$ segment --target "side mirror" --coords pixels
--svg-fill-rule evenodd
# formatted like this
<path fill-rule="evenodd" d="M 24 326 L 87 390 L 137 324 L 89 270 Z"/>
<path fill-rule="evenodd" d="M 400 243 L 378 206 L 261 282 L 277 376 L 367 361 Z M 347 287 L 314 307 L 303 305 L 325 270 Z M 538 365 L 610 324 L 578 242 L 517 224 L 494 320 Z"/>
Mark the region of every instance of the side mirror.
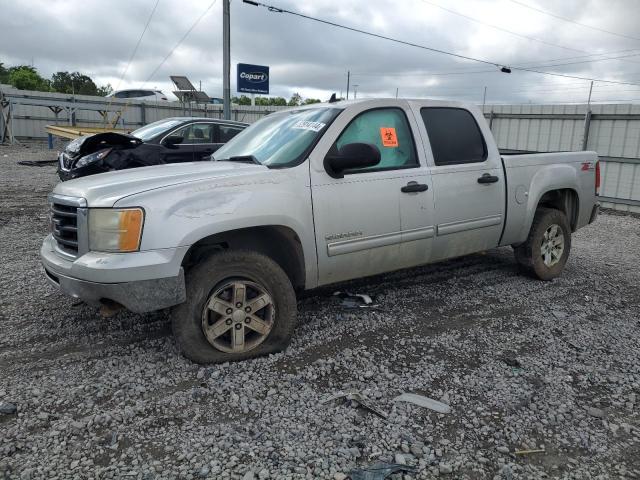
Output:
<path fill-rule="evenodd" d="M 324 160 L 324 167 L 328 174 L 333 178 L 344 178 L 344 170 L 364 168 L 374 166 L 380 162 L 381 156 L 379 149 L 375 145 L 367 143 L 351 143 L 343 146 L 338 150 L 337 155 L 329 152 Z"/>
<path fill-rule="evenodd" d="M 170 135 L 164 139 L 163 144 L 168 147 L 176 146 L 177 145 L 182 143 L 184 139 L 184 137 L 175 135 Z"/>

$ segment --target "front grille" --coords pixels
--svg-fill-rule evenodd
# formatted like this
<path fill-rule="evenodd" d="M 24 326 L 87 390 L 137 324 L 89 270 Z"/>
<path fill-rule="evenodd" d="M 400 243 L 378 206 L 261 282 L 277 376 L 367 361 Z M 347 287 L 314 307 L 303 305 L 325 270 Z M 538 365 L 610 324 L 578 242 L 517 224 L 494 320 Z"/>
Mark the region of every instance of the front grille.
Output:
<path fill-rule="evenodd" d="M 65 252 L 76 256 L 78 252 L 78 207 L 59 203 L 55 203 L 55 198 L 51 205 L 51 226 L 52 234 L 60 249 Z"/>

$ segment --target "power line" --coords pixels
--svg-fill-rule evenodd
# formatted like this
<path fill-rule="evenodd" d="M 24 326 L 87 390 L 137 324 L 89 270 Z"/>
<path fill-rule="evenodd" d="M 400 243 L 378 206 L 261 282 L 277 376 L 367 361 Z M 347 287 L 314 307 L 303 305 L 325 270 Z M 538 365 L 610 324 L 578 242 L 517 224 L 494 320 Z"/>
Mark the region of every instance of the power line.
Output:
<path fill-rule="evenodd" d="M 610 31 L 604 29 L 581 23 L 569 18 L 555 14 L 527 4 L 517 0 L 509 0 L 513 3 L 548 16 L 567 22 L 586 28 L 594 30 L 612 35 L 619 37 L 624 38 L 640 41 L 640 37 L 635 37 Z"/>
<path fill-rule="evenodd" d="M 458 75 L 485 73 L 494 73 L 496 70 L 478 70 L 474 71 L 466 70 L 467 71 L 449 72 L 426 72 L 406 73 L 396 74 L 374 73 L 351 73 L 355 76 L 435 76 Z M 572 62 L 555 64 L 550 64 L 532 65 L 528 67 L 522 66 L 514 66 L 509 68 L 515 69 L 536 68 L 547 68 L 552 67 L 565 66 L 609 60 L 613 60 L 631 57 L 640 56 L 640 53 L 636 53 L 620 56 L 610 57 Z"/>
<path fill-rule="evenodd" d="M 505 67 L 503 62 L 496 62 L 467 56 L 398 39 L 367 31 L 311 16 L 251 0 L 243 0 L 243 2 L 254 6 L 267 8 L 268 11 L 276 13 L 285 13 L 350 31 L 385 40 L 400 44 L 417 48 L 458 58 L 494 66 L 500 68 L 502 72 L 509 73 L 513 70 L 523 71 L 545 75 L 608 83 L 627 85 L 640 85 L 635 83 L 625 82 L 584 77 L 537 70 L 533 68 L 517 67 Z"/>
<path fill-rule="evenodd" d="M 209 5 L 205 11 L 200 15 L 180 39 L 163 59 L 160 63 L 143 83 L 141 88 L 148 82 L 149 82 L 167 60 L 189 35 L 214 5 L 218 0 L 213 0 Z"/>
<path fill-rule="evenodd" d="M 149 16 L 142 32 L 135 46 L 126 66 L 121 76 L 115 89 L 116 92 L 119 88 L 137 52 L 143 38 L 148 28 L 152 18 L 158 6 L 160 0 L 156 0 L 155 4 Z"/>
<path fill-rule="evenodd" d="M 585 51 L 553 43 L 540 39 L 521 34 L 495 25 L 490 24 L 469 16 L 434 3 L 428 0 L 421 0 L 425 3 L 450 13 L 464 18 L 470 21 L 493 28 L 500 31 L 525 39 L 537 42 L 562 49 L 585 53 L 589 53 Z"/>
<path fill-rule="evenodd" d="M 538 38 L 525 35 L 485 22 L 442 6 L 428 0 L 422 0 L 423 2 L 435 7 L 473 22 L 519 37 L 528 40 L 533 41 L 562 49 L 589 54 L 589 52 L 584 50 L 565 46 L 543 40 Z M 626 60 L 622 56 L 617 58 L 624 62 L 639 63 L 631 60 Z"/>
<path fill-rule="evenodd" d="M 499 67 L 504 64 L 471 57 L 460 54 L 418 44 L 406 41 L 359 29 L 343 25 L 330 21 L 310 16 L 297 12 L 250 0 L 243 0 L 244 3 L 250 4 L 255 6 L 267 8 L 269 12 L 280 13 L 285 13 L 321 23 L 373 37 L 382 39 L 396 43 L 405 45 L 451 56 L 466 60 L 478 62 Z"/>

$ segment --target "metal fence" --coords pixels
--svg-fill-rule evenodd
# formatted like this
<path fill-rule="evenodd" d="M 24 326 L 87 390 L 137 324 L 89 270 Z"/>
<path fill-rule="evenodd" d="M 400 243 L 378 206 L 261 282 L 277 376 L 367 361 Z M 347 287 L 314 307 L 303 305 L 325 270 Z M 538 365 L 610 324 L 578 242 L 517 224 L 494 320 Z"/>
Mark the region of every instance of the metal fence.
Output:
<path fill-rule="evenodd" d="M 483 108 L 499 148 L 503 150 L 541 152 L 558 151 L 595 150 L 600 156 L 602 177 L 601 196 L 603 206 L 620 210 L 640 212 L 640 105 L 611 104 L 606 105 L 487 105 Z M 46 138 L 45 125 L 111 126 L 117 117 L 117 128 L 129 131 L 156 120 L 173 116 L 198 116 L 214 118 L 222 118 L 222 105 L 199 105 L 191 107 L 172 102 L 132 101 L 99 97 L 25 91 L 1 86 L 0 93 L 2 112 L 0 119 L 0 141 L 11 136 L 19 140 Z M 288 107 L 232 106 L 232 119 L 252 123 L 267 114 Z"/>
<path fill-rule="evenodd" d="M 497 105 L 485 107 L 485 115 L 489 120 L 493 134 L 500 148 L 513 151 L 533 151 L 537 152 L 591 150 L 598 152 L 601 163 L 601 200 L 604 207 L 627 211 L 640 212 L 640 105 L 624 104 L 600 104 L 591 106 L 583 105 Z"/>
<path fill-rule="evenodd" d="M 55 125 L 109 127 L 113 125 L 126 131 L 131 131 L 143 125 L 165 118 L 176 116 L 192 116 L 214 118 L 222 118 L 222 105 L 207 104 L 185 105 L 175 102 L 149 101 L 131 100 L 99 97 L 19 90 L 2 86 L 0 90 L 0 101 L 2 105 L 2 114 L 0 118 L 0 139 L 31 140 L 46 139 L 45 125 Z M 251 123 L 268 114 L 288 107 L 264 106 L 234 106 L 231 111 L 231 119 Z"/>

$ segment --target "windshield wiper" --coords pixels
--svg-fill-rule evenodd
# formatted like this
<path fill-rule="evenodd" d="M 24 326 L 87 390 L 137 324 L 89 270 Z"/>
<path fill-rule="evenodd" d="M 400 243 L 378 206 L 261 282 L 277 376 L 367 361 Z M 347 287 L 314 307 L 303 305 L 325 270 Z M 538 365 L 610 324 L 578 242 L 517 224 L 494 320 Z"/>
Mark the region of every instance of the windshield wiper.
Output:
<path fill-rule="evenodd" d="M 237 162 L 250 163 L 254 163 L 260 165 L 262 165 L 261 164 L 254 155 L 242 155 L 238 156 L 233 156 L 228 158 L 220 159 L 214 159 L 217 161 L 230 161 Z"/>

